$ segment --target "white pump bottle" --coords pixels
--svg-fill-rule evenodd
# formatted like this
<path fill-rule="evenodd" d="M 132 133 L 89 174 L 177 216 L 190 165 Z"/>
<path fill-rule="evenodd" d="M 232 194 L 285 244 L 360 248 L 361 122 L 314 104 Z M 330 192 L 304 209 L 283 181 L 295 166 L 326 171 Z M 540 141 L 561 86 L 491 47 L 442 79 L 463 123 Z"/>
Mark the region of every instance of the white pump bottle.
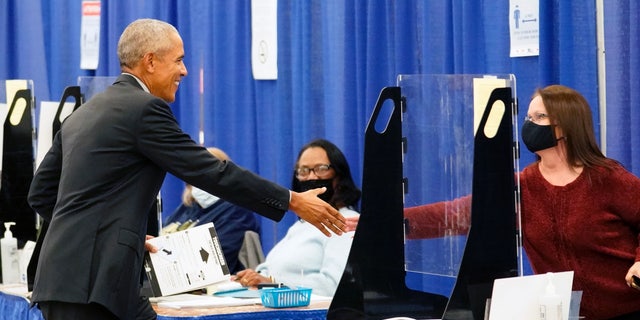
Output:
<path fill-rule="evenodd" d="M 540 306 L 539 315 L 540 313 L 540 320 L 563 320 L 563 309 L 561 296 L 556 292 L 555 286 L 553 282 L 554 274 L 550 272 L 546 274 L 547 280 L 547 284 L 545 289 L 545 293 L 541 296 L 539 300 Z"/>
<path fill-rule="evenodd" d="M 16 223 L 14 222 L 4 222 L 5 230 L 4 237 L 0 241 L 0 252 L 2 265 L 2 284 L 14 284 L 20 282 L 20 277 L 19 260 L 17 244 L 17 239 L 13 237 L 10 227 Z"/>

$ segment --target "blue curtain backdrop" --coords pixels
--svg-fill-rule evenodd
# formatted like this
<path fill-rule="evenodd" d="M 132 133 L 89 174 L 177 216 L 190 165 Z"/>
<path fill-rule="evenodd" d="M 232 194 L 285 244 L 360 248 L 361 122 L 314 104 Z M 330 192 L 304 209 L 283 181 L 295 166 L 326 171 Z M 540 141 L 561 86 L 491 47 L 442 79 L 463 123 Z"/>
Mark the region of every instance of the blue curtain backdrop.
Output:
<path fill-rule="evenodd" d="M 640 28 L 637 23 L 640 18 L 640 4 L 636 1 L 616 1 L 614 5 L 607 2 L 604 10 L 605 24 L 606 72 L 607 107 L 606 111 L 607 123 L 607 154 L 619 160 L 637 175 L 640 173 L 640 111 L 637 106 L 640 102 L 640 43 Z"/>
<path fill-rule="evenodd" d="M 99 68 L 91 71 L 80 69 L 80 51 L 81 1 L 1 0 L 0 5 L 0 79 L 34 79 L 36 100 L 58 100 L 66 86 L 76 85 L 78 76 L 116 76 L 120 72 L 115 50 L 119 35 L 127 24 L 137 18 L 149 17 L 165 20 L 176 26 L 183 36 L 189 73 L 181 85 L 173 110 L 182 127 L 196 140 L 202 122 L 206 145 L 221 147 L 238 163 L 285 186 L 290 186 L 293 163 L 300 147 L 312 138 L 323 137 L 333 141 L 345 152 L 357 182 L 361 181 L 364 129 L 381 88 L 394 85 L 397 74 L 436 73 L 512 73 L 516 75 L 521 117 L 525 115 L 530 95 L 538 87 L 560 82 L 582 92 L 591 104 L 598 123 L 595 1 L 540 0 L 540 55 L 536 57 L 509 58 L 509 0 L 481 1 L 451 0 L 434 1 L 408 0 L 346 1 L 342 0 L 278 1 L 278 80 L 257 81 L 252 78 L 250 59 L 251 23 L 250 0 L 170 0 L 102 0 Z M 629 1 L 606 1 L 607 42 L 608 120 L 610 153 L 639 174 L 638 113 L 630 107 L 638 98 L 638 26 L 638 5 Z M 295 217 L 290 213 L 281 224 L 262 219 L 262 240 L 266 251 L 281 237 Z M 179 204 L 183 182 L 168 176 L 162 191 L 165 216 Z M 529 163 L 534 157 L 525 150 L 522 154 L 522 165 Z M 201 69 L 204 81 L 204 93 L 199 90 Z M 200 105 L 205 117 L 200 118 Z"/>

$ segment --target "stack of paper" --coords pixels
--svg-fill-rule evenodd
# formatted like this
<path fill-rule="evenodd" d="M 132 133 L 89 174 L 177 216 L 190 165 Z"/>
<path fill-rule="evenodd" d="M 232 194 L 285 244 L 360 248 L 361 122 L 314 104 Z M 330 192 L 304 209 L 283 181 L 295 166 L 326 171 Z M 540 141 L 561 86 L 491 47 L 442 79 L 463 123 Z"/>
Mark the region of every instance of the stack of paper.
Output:
<path fill-rule="evenodd" d="M 180 294 L 178 295 L 150 298 L 151 303 L 156 303 L 158 307 L 175 309 L 190 308 L 204 308 L 221 307 L 236 306 L 261 304 L 261 298 L 244 299 L 229 297 L 220 297 L 204 295 L 184 294 Z"/>

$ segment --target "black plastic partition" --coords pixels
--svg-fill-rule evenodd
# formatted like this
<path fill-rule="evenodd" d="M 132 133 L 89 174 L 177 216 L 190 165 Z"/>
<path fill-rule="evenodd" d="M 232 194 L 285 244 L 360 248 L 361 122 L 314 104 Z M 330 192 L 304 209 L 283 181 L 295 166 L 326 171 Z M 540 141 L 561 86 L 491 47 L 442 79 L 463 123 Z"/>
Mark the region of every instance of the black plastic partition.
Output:
<path fill-rule="evenodd" d="M 382 90 L 366 130 L 362 190 L 361 215 L 345 271 L 328 312 L 327 319 L 382 319 L 394 317 L 409 317 L 417 319 L 484 319 L 485 310 L 495 279 L 519 275 L 519 263 L 517 184 L 517 145 L 514 133 L 515 81 L 512 76 L 489 77 L 473 75 L 414 75 L 399 77 L 399 87 L 389 87 Z M 448 221 L 452 217 L 444 216 L 445 226 L 428 226 L 438 231 L 429 239 L 406 239 L 405 231 L 406 222 L 404 208 L 427 205 L 437 202 L 447 203 L 464 196 L 471 196 L 469 225 Z M 452 287 L 429 291 L 429 284 L 435 281 L 450 282 Z"/>
<path fill-rule="evenodd" d="M 34 155 L 34 120 L 33 116 L 35 100 L 33 96 L 33 83 L 29 80 L 25 80 L 29 88 L 17 90 L 11 101 L 7 101 L 8 105 L 8 114 L 3 124 L 3 143 L 2 156 L 0 195 L 0 232 L 4 232 L 4 222 L 13 222 L 17 223 L 12 228 L 13 234 L 18 240 L 21 247 L 28 240 L 36 240 L 36 214 L 27 203 L 27 199 L 30 183 L 33 177 Z"/>
<path fill-rule="evenodd" d="M 353 319 L 382 318 L 394 316 L 440 316 L 444 310 L 448 297 L 409 289 L 405 284 L 403 215 L 402 190 L 402 155 L 401 104 L 400 87 L 389 87 L 382 90 L 373 114 L 369 122 L 365 136 L 365 151 L 362 188 L 361 215 L 345 270 L 328 312 L 327 319 Z M 376 131 L 375 126 L 386 99 L 393 100 L 393 109 L 386 129 L 381 133 Z"/>

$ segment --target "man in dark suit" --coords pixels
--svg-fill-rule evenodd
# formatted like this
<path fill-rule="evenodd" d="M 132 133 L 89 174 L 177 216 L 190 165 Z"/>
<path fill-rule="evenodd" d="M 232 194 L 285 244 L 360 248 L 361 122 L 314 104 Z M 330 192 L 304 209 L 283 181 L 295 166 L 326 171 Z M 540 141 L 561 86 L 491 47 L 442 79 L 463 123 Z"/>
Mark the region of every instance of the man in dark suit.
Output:
<path fill-rule="evenodd" d="M 130 24 L 121 35 L 118 45 L 118 55 L 123 72 L 113 85 L 87 102 L 68 117 L 55 137 L 51 148 L 41 163 L 33 179 L 29 194 L 29 204 L 50 223 L 41 251 L 31 300 L 38 304 L 46 319 L 137 319 L 140 273 L 143 261 L 148 214 L 167 172 L 201 189 L 274 220 L 280 220 L 287 210 L 291 210 L 329 236 L 331 231 L 340 235 L 345 228 L 344 219 L 335 209 L 316 196 L 325 190 L 317 189 L 302 193 L 296 193 L 266 180 L 228 161 L 219 161 L 181 130 L 167 103 L 174 101 L 180 81 L 187 73 L 183 60 L 184 54 L 183 43 L 177 30 L 166 22 L 150 19 L 141 19 Z"/>

